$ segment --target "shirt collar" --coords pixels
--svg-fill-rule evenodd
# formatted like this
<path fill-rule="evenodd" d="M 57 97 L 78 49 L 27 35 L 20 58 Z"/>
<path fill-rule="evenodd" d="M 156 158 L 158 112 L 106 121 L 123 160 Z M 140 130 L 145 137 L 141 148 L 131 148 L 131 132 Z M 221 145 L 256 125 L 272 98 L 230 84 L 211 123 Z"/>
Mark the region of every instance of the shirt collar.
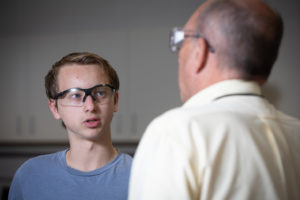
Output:
<path fill-rule="evenodd" d="M 247 93 L 253 93 L 251 94 L 261 95 L 261 89 L 258 83 L 257 83 L 253 81 L 246 81 L 234 79 L 235 80 L 228 80 L 216 83 L 200 91 L 193 96 L 189 99 L 183 104 L 183 107 L 187 107 L 197 105 L 206 104 L 221 96 L 232 94 Z"/>

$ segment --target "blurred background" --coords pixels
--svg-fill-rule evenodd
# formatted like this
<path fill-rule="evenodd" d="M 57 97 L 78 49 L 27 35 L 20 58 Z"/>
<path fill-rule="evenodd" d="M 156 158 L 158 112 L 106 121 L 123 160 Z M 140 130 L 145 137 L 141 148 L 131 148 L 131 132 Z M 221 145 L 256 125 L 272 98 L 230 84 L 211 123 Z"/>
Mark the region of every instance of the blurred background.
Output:
<path fill-rule="evenodd" d="M 138 142 L 149 122 L 156 116 L 170 109 L 181 105 L 177 83 L 177 56 L 169 51 L 168 41 L 169 31 L 174 26 L 183 26 L 191 14 L 204 0 L 127 0 L 123 1 L 117 0 L 106 1 L 102 0 L 1 0 L 0 15 L 0 87 L 1 91 L 0 144 L 0 195 L 5 199 L 12 176 L 21 163 L 33 156 L 56 151 L 67 148 L 68 144 L 65 131 L 61 126 L 52 116 L 48 108 L 47 100 L 44 90 L 44 77 L 54 62 L 70 52 L 79 51 L 86 51 L 95 53 L 107 59 L 119 74 L 121 86 L 120 91 L 119 111 L 115 114 L 112 126 L 112 140 L 119 150 L 133 155 Z M 300 2 L 296 0 L 265 0 L 281 13 L 285 24 L 285 31 L 279 56 L 269 81 L 263 89 L 264 95 L 280 109 L 288 114 L 300 118 L 300 98 L 299 81 L 300 69 L 298 61 L 300 54 L 300 20 L 299 16 Z"/>

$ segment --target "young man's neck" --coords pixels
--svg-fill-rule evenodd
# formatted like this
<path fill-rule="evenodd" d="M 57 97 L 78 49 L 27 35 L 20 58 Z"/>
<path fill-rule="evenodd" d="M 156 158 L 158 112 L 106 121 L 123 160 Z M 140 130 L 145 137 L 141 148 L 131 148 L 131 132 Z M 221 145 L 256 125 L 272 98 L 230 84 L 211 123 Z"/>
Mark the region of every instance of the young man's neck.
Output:
<path fill-rule="evenodd" d="M 92 171 L 102 167 L 111 161 L 115 158 L 118 152 L 113 146 L 110 137 L 108 138 L 103 138 L 103 140 L 99 141 L 88 140 L 80 138 L 70 138 L 70 148 L 66 154 L 66 159 L 67 165 L 75 169 L 82 171 Z"/>

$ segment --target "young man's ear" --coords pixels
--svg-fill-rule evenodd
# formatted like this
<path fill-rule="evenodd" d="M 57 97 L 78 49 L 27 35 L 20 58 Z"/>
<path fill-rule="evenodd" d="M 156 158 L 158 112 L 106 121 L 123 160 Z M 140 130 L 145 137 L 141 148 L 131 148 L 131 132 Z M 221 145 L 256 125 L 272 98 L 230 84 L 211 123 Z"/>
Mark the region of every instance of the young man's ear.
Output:
<path fill-rule="evenodd" d="M 48 105 L 50 110 L 54 117 L 54 118 L 58 120 L 58 119 L 62 119 L 61 118 L 58 112 L 57 107 L 56 101 L 53 99 L 51 99 L 48 101 Z"/>
<path fill-rule="evenodd" d="M 115 91 L 114 100 L 114 112 L 117 112 L 118 110 L 118 105 L 119 95 L 118 91 Z"/>
<path fill-rule="evenodd" d="M 208 46 L 205 40 L 206 39 L 200 38 L 197 41 L 197 51 L 195 57 L 196 61 L 198 62 L 195 69 L 195 73 L 200 73 L 205 66 L 206 65 L 208 52 L 209 51 Z"/>

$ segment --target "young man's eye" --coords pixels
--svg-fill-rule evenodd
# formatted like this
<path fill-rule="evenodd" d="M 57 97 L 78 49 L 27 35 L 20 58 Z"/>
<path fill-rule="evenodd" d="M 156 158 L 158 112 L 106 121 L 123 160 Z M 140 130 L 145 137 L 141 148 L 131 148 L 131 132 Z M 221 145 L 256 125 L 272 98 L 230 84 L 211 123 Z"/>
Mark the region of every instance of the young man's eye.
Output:
<path fill-rule="evenodd" d="M 70 95 L 69 98 L 72 99 L 81 99 L 82 97 L 83 96 L 79 93 L 74 93 Z"/>
<path fill-rule="evenodd" d="M 106 92 L 105 94 L 105 91 L 99 91 L 95 94 L 97 94 L 97 96 L 101 97 L 105 96 Z"/>

